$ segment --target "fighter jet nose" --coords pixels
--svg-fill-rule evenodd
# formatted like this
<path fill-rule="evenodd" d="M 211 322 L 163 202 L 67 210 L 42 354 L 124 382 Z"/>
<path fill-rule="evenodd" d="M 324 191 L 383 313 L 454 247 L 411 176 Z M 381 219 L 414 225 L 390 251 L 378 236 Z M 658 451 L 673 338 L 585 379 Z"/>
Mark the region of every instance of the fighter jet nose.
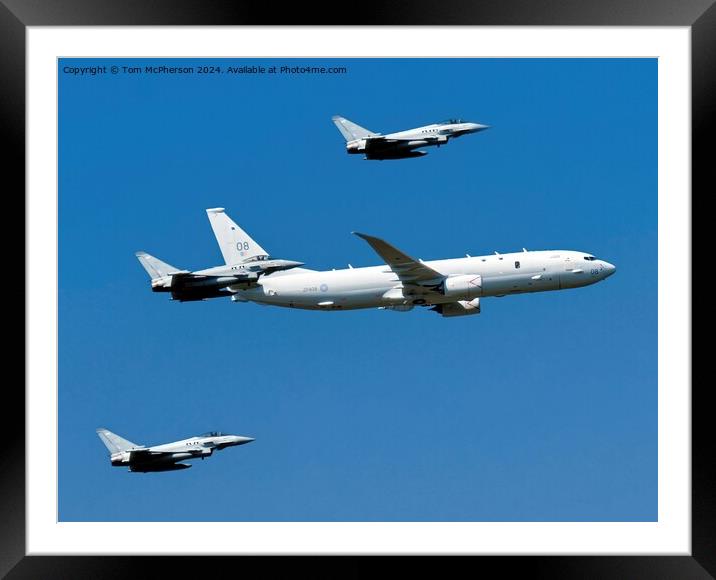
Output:
<path fill-rule="evenodd" d="M 489 125 L 485 125 L 473 123 L 472 125 L 471 123 L 471 129 L 475 132 L 481 131 L 490 128 L 490 126 Z"/>
<path fill-rule="evenodd" d="M 240 445 L 248 443 L 255 441 L 255 439 L 250 437 L 237 437 L 237 445 Z"/>
<path fill-rule="evenodd" d="M 606 262 L 604 262 L 605 274 L 605 278 L 610 276 L 614 274 L 616 272 L 616 268 L 613 264 Z"/>
<path fill-rule="evenodd" d="M 287 260 L 281 260 L 280 264 L 281 262 L 282 269 L 290 269 L 302 266 L 305 264 L 302 262 Z"/>

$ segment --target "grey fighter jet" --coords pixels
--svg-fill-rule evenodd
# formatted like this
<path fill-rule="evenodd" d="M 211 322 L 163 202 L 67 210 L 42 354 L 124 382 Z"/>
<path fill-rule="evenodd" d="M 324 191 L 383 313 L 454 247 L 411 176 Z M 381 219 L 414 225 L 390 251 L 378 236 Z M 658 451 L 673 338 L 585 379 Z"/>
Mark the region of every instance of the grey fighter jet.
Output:
<path fill-rule="evenodd" d="M 226 215 L 223 208 L 211 208 L 206 211 L 226 265 L 195 271 L 183 270 L 170 265 L 142 251 L 136 253 L 136 257 L 151 278 L 152 292 L 171 292 L 172 299 L 182 302 L 204 300 L 208 298 L 232 296 L 227 287 L 247 289 L 256 285 L 260 277 L 268 275 L 274 272 L 287 270 L 301 266 L 301 262 L 279 259 L 274 259 L 231 219 Z"/>
<path fill-rule="evenodd" d="M 421 157 L 428 153 L 417 149 L 429 146 L 435 146 L 439 147 L 448 143 L 450 139 L 487 129 L 489 126 L 464 121 L 460 119 L 451 119 L 437 123 L 385 135 L 368 130 L 340 116 L 335 116 L 331 119 L 346 140 L 346 150 L 348 154 L 365 154 L 365 159 L 374 160 L 397 159 Z"/>
<path fill-rule="evenodd" d="M 215 450 L 221 450 L 227 447 L 241 445 L 254 441 L 253 438 L 226 434 L 219 432 L 210 432 L 191 438 L 164 444 L 148 447 L 133 443 L 104 428 L 100 428 L 95 431 L 109 451 L 112 466 L 128 467 L 130 472 L 150 472 L 173 471 L 191 468 L 190 464 L 179 462 L 198 458 L 204 459 L 212 455 Z"/>

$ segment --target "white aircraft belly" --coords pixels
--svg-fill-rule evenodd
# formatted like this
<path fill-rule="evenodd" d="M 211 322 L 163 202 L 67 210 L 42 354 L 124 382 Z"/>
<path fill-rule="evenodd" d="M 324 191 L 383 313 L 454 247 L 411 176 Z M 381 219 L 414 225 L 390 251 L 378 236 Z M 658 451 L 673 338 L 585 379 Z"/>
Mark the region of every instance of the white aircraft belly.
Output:
<path fill-rule="evenodd" d="M 265 277 L 257 287 L 246 291 L 242 294 L 249 300 L 269 304 L 290 307 L 316 309 L 351 309 L 377 307 L 383 304 L 382 297 L 384 293 L 398 284 L 396 276 L 385 267 L 355 269 L 321 272 L 276 278 Z"/>

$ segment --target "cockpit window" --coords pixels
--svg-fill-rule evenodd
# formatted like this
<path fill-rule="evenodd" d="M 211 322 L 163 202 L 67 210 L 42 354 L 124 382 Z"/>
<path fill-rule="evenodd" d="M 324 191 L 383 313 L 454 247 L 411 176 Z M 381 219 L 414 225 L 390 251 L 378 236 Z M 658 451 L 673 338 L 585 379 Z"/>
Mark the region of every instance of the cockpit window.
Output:
<path fill-rule="evenodd" d="M 269 259 L 269 255 L 258 255 L 250 258 L 246 260 L 246 262 L 263 261 Z"/>
<path fill-rule="evenodd" d="M 465 122 L 461 119 L 457 118 L 453 118 L 442 121 L 441 124 L 461 124 Z"/>
<path fill-rule="evenodd" d="M 212 431 L 201 434 L 199 437 L 217 437 L 224 436 L 225 434 L 219 431 Z"/>
<path fill-rule="evenodd" d="M 584 256 L 584 260 L 589 261 L 593 261 L 597 259 L 596 257 L 592 256 Z"/>

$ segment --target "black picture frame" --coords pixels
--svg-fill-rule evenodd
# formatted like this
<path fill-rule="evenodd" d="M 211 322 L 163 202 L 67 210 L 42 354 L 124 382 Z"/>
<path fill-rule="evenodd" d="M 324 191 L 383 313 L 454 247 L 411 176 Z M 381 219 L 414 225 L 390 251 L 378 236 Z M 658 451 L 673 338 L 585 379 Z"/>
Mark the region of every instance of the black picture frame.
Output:
<path fill-rule="evenodd" d="M 192 25 L 493 25 L 634 26 L 691 26 L 692 48 L 692 188 L 706 198 L 715 182 L 709 121 L 716 104 L 716 7 L 713 0 L 600 0 L 552 0 L 544 3 L 531 0 L 445 0 L 438 2 L 423 0 L 401 0 L 389 2 L 338 3 L 329 10 L 308 3 L 280 4 L 233 1 L 166 0 L 113 2 L 109 0 L 34 0 L 0 0 L 0 68 L 3 87 L 0 96 L 3 136 L 8 146 L 3 160 L 5 201 L 24 199 L 25 175 L 25 39 L 27 26 Z M 692 383 L 692 556 L 568 556 L 472 557 L 468 564 L 481 573 L 490 568 L 503 575 L 512 573 L 551 578 L 712 578 L 716 576 L 716 480 L 713 467 L 712 432 L 707 401 L 708 382 Z M 203 577 L 225 568 L 239 574 L 235 557 L 101 556 L 25 556 L 25 487 L 24 392 L 16 382 L 7 382 L 4 394 L 6 436 L 0 460 L 2 475 L 0 546 L 0 574 L 9 578 L 121 578 L 133 575 L 143 577 L 158 569 L 163 575 L 187 573 L 197 567 Z M 335 576 L 356 575 L 376 562 L 376 557 L 268 558 L 258 557 L 266 575 L 277 565 Z M 444 573 L 446 566 L 466 563 L 462 558 L 420 560 L 421 571 Z M 25 302 L 25 312 L 33 306 Z"/>

